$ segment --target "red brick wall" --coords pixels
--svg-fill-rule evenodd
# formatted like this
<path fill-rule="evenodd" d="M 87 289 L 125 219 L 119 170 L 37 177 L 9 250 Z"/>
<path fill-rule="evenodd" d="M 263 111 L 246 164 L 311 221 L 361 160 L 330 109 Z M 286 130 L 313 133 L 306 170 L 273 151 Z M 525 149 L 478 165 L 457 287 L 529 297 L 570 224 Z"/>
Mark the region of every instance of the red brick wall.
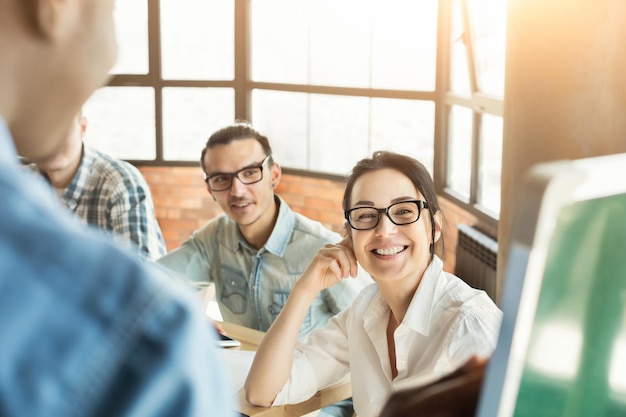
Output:
<path fill-rule="evenodd" d="M 160 167 L 144 166 L 139 168 L 145 177 L 152 191 L 157 219 L 162 229 L 168 250 L 173 250 L 186 240 L 193 231 L 221 212 L 218 206 L 209 195 L 204 184 L 200 167 Z M 284 174 L 276 191 L 294 210 L 320 222 L 342 234 L 344 221 L 341 206 L 344 182 Z M 444 229 L 445 249 L 444 261 L 446 270 L 454 271 L 457 236 L 456 224 L 463 223 L 474 225 L 478 222 L 476 218 L 444 198 L 440 198 L 440 204 L 445 217 Z M 495 236 L 497 232 L 486 230 Z"/>
<path fill-rule="evenodd" d="M 168 251 L 177 247 L 188 238 L 193 231 L 221 212 L 218 206 L 206 191 L 202 176 L 202 170 L 198 167 L 159 167 L 145 166 L 139 168 L 148 182 L 152 192 L 156 216 L 163 233 Z"/>

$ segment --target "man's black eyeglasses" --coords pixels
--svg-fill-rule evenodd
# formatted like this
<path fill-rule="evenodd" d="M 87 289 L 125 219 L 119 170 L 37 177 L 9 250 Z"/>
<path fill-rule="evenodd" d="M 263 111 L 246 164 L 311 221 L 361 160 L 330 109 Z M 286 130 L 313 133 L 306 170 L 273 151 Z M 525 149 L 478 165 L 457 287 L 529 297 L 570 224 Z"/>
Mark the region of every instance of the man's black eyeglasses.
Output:
<path fill-rule="evenodd" d="M 422 208 L 428 208 L 427 202 L 420 200 L 409 200 L 392 204 L 386 208 L 364 207 L 357 207 L 345 211 L 344 216 L 352 228 L 356 230 L 367 230 L 375 228 L 378 224 L 380 220 L 380 216 L 383 214 L 387 215 L 391 222 L 397 225 L 405 225 L 413 223 L 419 220 Z"/>
<path fill-rule="evenodd" d="M 268 154 L 261 163 L 245 167 L 234 173 L 215 173 L 210 175 L 210 176 L 205 173 L 204 181 L 207 184 L 211 191 L 224 191 L 230 189 L 232 186 L 232 182 L 235 177 L 243 184 L 250 185 L 258 182 L 263 179 L 263 167 L 265 163 L 271 157 Z"/>

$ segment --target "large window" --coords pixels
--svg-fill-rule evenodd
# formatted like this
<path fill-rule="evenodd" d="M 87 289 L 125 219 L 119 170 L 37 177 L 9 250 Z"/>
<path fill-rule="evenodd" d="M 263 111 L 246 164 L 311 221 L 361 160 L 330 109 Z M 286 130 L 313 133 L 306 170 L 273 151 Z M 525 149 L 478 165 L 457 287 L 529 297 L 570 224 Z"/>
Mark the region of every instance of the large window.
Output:
<path fill-rule="evenodd" d="M 237 118 L 249 120 L 270 138 L 277 161 L 286 169 L 332 176 L 344 176 L 357 160 L 384 148 L 419 158 L 433 173 L 440 192 L 494 220 L 499 210 L 500 152 L 502 139 L 503 39 L 504 13 L 499 0 L 208 0 L 134 0 L 117 2 L 116 21 L 121 51 L 110 84 L 96 92 L 84 107 L 90 123 L 86 140 L 105 151 L 140 164 L 196 164 L 201 150 L 210 133 Z"/>
<path fill-rule="evenodd" d="M 437 183 L 442 192 L 461 204 L 467 205 L 488 219 L 495 219 L 499 216 L 500 202 L 500 181 L 502 150 L 502 105 L 504 90 L 505 14 L 505 2 L 496 0 L 447 0 L 446 14 L 441 20 L 446 28 L 441 32 L 447 36 L 442 44 L 445 66 L 438 72 L 447 76 L 441 76 L 441 89 L 445 92 L 441 108 L 441 131 L 438 149 L 442 154 L 442 164 L 437 167 Z"/>

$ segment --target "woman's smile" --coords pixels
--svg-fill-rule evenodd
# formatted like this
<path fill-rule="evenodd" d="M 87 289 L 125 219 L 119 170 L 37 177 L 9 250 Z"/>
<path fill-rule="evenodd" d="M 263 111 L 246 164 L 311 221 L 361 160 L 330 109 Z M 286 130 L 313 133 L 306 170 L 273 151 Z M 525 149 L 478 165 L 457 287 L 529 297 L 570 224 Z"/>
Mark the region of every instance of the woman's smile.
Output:
<path fill-rule="evenodd" d="M 372 249 L 372 252 L 377 255 L 382 256 L 392 256 L 404 251 L 409 247 L 407 246 L 392 246 L 394 247 Z"/>

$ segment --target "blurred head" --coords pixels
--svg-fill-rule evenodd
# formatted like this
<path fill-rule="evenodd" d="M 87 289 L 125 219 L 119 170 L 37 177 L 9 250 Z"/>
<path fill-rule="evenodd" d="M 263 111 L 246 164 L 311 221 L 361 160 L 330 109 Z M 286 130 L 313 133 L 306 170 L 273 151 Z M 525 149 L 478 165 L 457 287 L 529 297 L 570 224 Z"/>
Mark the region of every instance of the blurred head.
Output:
<path fill-rule="evenodd" d="M 63 142 L 68 128 L 84 102 L 96 89 L 106 83 L 109 77 L 108 72 L 115 62 L 117 51 L 113 20 L 114 0 L 41 0 L 35 1 L 13 0 L 1 0 L 0 8 L 0 89 L 3 93 L 0 99 L 0 112 L 5 119 L 13 136 L 18 153 L 28 158 L 37 164 L 57 153 Z"/>
<path fill-rule="evenodd" d="M 247 122 L 237 122 L 213 133 L 202 151 L 201 164 L 204 171 L 207 190 L 225 213 L 237 222 L 244 235 L 263 234 L 269 235 L 274 225 L 276 206 L 273 189 L 278 185 L 281 177 L 281 167 L 272 159 L 270 146 L 267 138 L 259 133 Z"/>
<path fill-rule="evenodd" d="M 373 277 L 392 272 L 399 277 L 416 271 L 422 273 L 436 252 L 441 256 L 443 242 L 441 235 L 442 216 L 432 180 L 426 168 L 418 161 L 407 156 L 390 152 L 375 152 L 372 157 L 361 160 L 356 164 L 347 180 L 343 201 L 344 212 L 359 207 L 373 207 L 379 209 L 389 209 L 382 214 L 373 211 L 363 212 L 362 220 L 372 219 L 372 224 L 378 223 L 368 230 L 355 230 L 347 221 L 346 226 L 359 262 Z M 400 202 L 411 202 L 406 205 L 391 205 Z M 414 199 L 425 203 L 413 203 Z M 386 213 L 396 220 L 391 220 Z M 407 224 L 394 224 L 399 223 L 411 222 Z"/>

